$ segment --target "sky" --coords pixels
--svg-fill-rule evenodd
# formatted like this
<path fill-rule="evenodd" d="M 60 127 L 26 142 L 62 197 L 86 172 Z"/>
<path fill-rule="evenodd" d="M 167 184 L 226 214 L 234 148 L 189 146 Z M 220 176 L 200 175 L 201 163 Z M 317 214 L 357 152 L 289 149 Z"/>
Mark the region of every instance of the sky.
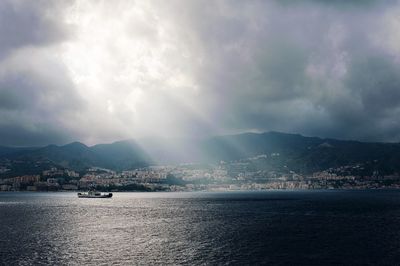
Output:
<path fill-rule="evenodd" d="M 95 0 L 59 1 L 1 0 L 0 5 L 0 145 L 17 146 L 35 146 L 80 141 L 89 145 L 133 138 L 159 137 L 174 138 L 201 138 L 216 135 L 250 132 L 278 131 L 313 136 L 370 141 L 400 141 L 400 1 L 364 0 L 245 1 L 171 0 L 167 1 Z"/>

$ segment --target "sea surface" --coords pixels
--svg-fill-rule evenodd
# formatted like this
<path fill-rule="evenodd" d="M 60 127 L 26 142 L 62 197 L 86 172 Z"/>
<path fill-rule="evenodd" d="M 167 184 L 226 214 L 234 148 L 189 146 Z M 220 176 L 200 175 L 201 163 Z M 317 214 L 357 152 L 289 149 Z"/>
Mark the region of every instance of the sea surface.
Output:
<path fill-rule="evenodd" d="M 114 193 L 113 199 L 78 199 L 75 193 L 36 193 L 10 192 L 0 193 L 0 265 L 259 265 L 400 265 L 400 191 L 370 191 L 292 191 L 197 193 Z"/>

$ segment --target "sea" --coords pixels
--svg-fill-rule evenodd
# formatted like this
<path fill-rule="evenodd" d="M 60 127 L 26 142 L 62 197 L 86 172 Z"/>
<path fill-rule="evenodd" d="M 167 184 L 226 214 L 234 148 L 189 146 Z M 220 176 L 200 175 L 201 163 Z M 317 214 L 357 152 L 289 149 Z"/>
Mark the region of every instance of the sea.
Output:
<path fill-rule="evenodd" d="M 115 193 L 112 199 L 79 199 L 75 193 L 53 192 L 8 192 L 0 193 L 0 265 L 308 265 L 400 265 L 400 191 L 392 190 L 345 191 L 334 190 L 326 191 L 205 192 L 155 193 Z"/>

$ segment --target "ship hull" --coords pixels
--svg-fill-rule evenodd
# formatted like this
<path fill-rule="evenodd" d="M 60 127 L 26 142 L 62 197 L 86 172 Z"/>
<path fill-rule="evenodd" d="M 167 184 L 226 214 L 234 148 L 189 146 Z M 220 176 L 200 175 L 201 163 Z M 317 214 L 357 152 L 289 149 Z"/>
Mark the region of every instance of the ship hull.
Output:
<path fill-rule="evenodd" d="M 82 193 L 78 193 L 78 198 L 111 198 L 113 194 L 112 193 L 97 195 L 91 195 Z"/>

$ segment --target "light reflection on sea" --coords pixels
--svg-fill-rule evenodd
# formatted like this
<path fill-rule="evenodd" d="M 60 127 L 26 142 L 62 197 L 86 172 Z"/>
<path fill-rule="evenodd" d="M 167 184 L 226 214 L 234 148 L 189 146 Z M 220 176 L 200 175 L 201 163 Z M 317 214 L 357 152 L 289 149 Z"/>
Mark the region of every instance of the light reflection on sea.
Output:
<path fill-rule="evenodd" d="M 190 265 L 223 264 L 334 265 L 396 264 L 400 256 L 399 234 L 400 230 L 400 193 L 396 191 L 279 192 L 203 193 L 114 193 L 113 199 L 78 199 L 75 193 L 0 193 L 0 265 L 30 265 L 34 264 L 51 265 L 128 265 L 183 264 Z"/>

